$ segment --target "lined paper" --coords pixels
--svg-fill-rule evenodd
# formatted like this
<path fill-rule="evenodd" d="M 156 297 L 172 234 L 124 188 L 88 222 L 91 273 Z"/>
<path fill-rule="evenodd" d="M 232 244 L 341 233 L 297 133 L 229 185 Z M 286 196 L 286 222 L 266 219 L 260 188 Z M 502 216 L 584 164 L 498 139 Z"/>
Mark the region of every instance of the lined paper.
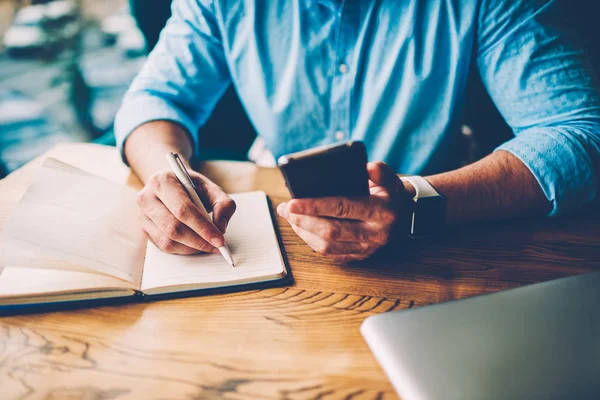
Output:
<path fill-rule="evenodd" d="M 225 238 L 236 264 L 234 269 L 218 254 L 203 254 L 191 256 L 173 255 L 164 253 L 150 242 L 148 245 L 142 281 L 142 292 L 149 294 L 176 291 L 178 286 L 181 290 L 223 286 L 228 286 L 232 283 L 248 283 L 281 278 L 286 272 L 270 213 L 265 192 L 251 192 L 230 195 L 236 203 L 237 209 L 228 226 Z"/>

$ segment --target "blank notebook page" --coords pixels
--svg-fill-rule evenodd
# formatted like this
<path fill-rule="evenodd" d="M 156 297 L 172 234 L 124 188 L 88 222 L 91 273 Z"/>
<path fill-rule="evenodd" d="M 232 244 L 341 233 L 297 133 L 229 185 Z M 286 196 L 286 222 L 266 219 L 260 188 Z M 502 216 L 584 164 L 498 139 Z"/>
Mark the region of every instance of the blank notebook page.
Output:
<path fill-rule="evenodd" d="M 142 291 L 147 294 L 226 286 L 272 280 L 281 278 L 287 274 L 270 213 L 267 198 L 263 191 L 230 195 L 236 203 L 237 209 L 229 224 L 224 238 L 235 260 L 236 267 L 231 267 L 219 254 L 203 254 L 188 256 L 166 254 L 149 242 L 147 250 L 142 281 Z"/>
<path fill-rule="evenodd" d="M 62 270 L 54 270 L 38 268 L 0 268 L 0 305 L 59 301 L 68 298 L 74 300 L 81 298 L 89 298 L 116 297 L 134 294 L 133 285 L 123 281 L 106 276 L 82 272 Z M 92 293 L 88 296 L 84 295 Z"/>
<path fill-rule="evenodd" d="M 96 177 L 52 159 L 47 159 L 8 221 L 0 235 L 0 265 L 14 267 L 63 268 L 69 265 L 122 279 L 139 288 L 146 240 L 137 217 L 137 207 L 135 203 L 136 191 L 125 186 Z"/>

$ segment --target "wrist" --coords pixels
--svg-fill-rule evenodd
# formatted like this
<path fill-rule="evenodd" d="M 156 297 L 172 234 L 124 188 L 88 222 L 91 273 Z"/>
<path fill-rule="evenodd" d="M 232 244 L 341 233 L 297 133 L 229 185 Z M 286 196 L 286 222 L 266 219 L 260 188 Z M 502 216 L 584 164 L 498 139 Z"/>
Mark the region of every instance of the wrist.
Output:
<path fill-rule="evenodd" d="M 132 169 L 145 184 L 151 176 L 170 169 L 165 157 L 165 153 L 172 152 L 178 153 L 187 168 L 190 168 L 189 162 L 192 154 L 192 145 L 186 132 L 177 124 L 167 121 L 153 121 L 142 125 L 134 130 L 124 144 L 124 151 L 127 159 Z"/>

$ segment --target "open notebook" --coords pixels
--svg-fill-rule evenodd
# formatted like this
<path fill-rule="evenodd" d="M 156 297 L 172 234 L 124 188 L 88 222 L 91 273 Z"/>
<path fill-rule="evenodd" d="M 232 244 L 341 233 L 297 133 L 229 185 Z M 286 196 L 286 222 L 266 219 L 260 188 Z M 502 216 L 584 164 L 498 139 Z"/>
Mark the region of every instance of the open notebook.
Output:
<path fill-rule="evenodd" d="M 137 219 L 136 193 L 133 189 L 92 175 L 54 159 L 47 159 L 0 234 L 0 306 L 9 305 L 37 304 L 111 298 L 184 292 L 265 283 L 285 283 L 289 276 L 272 221 L 266 195 L 263 191 L 230 195 L 237 203 L 237 210 L 228 226 L 225 238 L 235 260 L 236 268 L 231 267 L 219 254 L 202 254 L 191 256 L 172 255 L 164 253 L 147 240 Z"/>

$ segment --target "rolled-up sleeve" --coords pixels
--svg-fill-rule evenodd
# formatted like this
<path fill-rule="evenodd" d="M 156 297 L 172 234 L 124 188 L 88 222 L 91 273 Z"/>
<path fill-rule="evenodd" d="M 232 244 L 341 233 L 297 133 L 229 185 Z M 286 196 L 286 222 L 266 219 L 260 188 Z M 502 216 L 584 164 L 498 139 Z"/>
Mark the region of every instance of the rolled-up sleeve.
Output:
<path fill-rule="evenodd" d="M 194 142 L 194 153 L 198 154 L 198 130 L 207 119 L 230 82 L 229 72 L 223 50 L 218 24 L 214 16 L 214 10 L 210 1 L 174 0 L 172 7 L 172 16 L 163 30 L 159 40 L 139 74 L 134 80 L 124 98 L 115 120 L 115 134 L 118 147 L 126 163 L 123 151 L 124 143 L 131 132 L 144 123 L 157 120 L 167 120 L 177 123 L 187 131 Z"/>
<path fill-rule="evenodd" d="M 496 149 L 510 152 L 523 162 L 536 178 L 547 198 L 552 204 L 551 215 L 556 215 L 597 199 L 600 169 L 600 94 L 598 84 L 586 62 L 583 52 L 560 25 L 563 18 L 555 1 L 527 0 L 504 1 L 498 0 L 484 0 L 481 4 L 478 34 L 477 64 L 483 81 L 495 104 L 515 133 L 515 137 Z"/>

